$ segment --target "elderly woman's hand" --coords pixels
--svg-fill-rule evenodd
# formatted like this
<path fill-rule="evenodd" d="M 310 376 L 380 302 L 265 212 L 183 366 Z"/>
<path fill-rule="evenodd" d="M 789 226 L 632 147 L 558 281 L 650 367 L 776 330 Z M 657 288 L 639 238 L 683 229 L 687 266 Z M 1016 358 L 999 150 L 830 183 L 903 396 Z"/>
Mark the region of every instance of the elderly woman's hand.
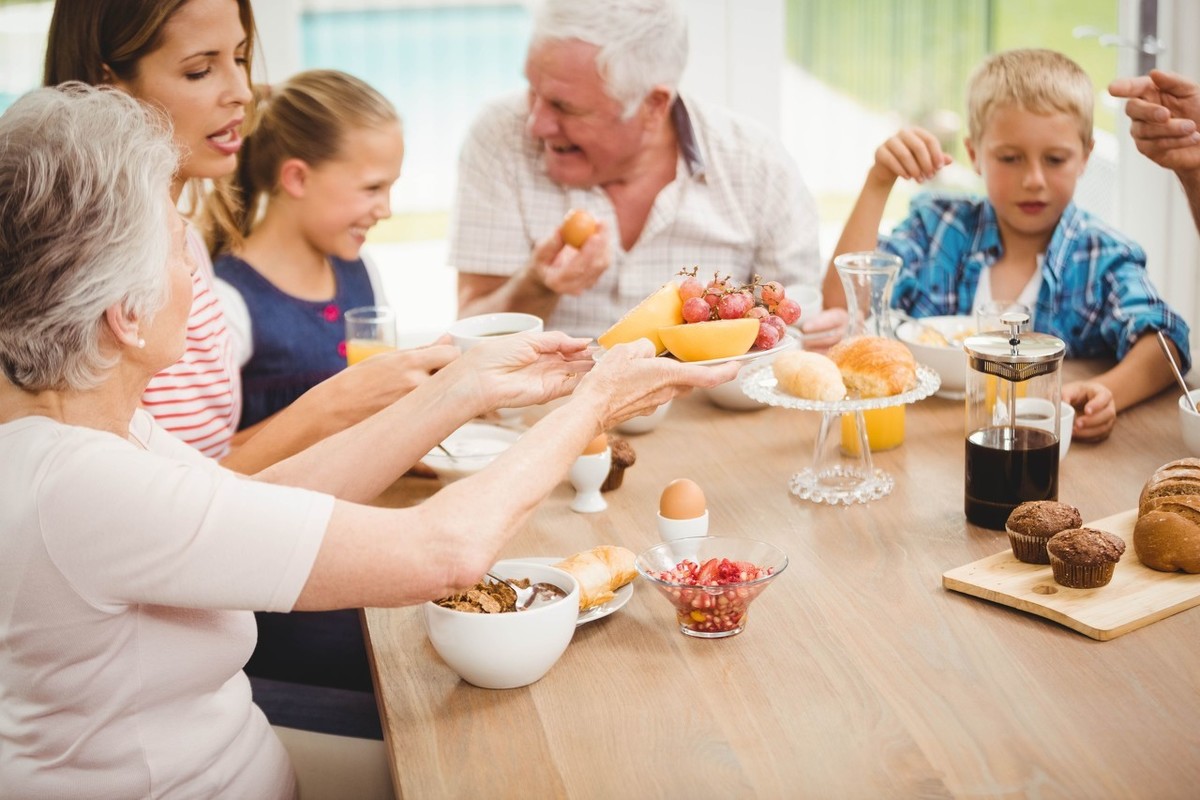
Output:
<path fill-rule="evenodd" d="M 589 339 L 572 338 L 561 332 L 553 331 L 500 337 L 473 347 L 463 355 L 456 369 L 461 370 L 461 379 L 475 381 L 484 406 L 489 410 L 541 404 L 570 393 L 595 363 L 588 349 Z"/>
<path fill-rule="evenodd" d="M 633 417 L 651 413 L 661 404 L 696 387 L 710 388 L 736 378 L 740 365 L 734 362 L 711 366 L 701 366 L 666 358 L 656 358 L 652 344 L 648 340 L 640 339 L 632 343 L 616 346 L 606 352 L 592 372 L 584 378 L 575 395 L 587 395 L 595 402 L 602 429 L 606 430 Z"/>

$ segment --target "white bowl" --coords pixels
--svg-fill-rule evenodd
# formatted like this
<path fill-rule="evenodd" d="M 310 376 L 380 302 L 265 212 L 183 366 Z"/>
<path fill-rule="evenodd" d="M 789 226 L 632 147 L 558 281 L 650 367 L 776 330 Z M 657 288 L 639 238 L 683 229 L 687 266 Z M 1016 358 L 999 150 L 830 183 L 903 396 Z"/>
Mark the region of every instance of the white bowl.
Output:
<path fill-rule="evenodd" d="M 436 447 L 423 457 L 422 461 L 436 472 L 443 481 L 452 482 L 482 470 L 516 441 L 520 434 L 514 430 L 485 423 L 469 422 L 450 434 L 442 443 L 452 456 Z"/>
<path fill-rule="evenodd" d="M 567 592 L 566 598 L 524 611 L 499 614 L 475 614 L 442 607 L 431 601 L 423 605 L 423 617 L 430 642 L 442 660 L 464 680 L 480 688 L 505 689 L 529 685 L 543 677 L 558 660 L 571 641 L 579 614 L 579 587 L 574 577 L 559 568 L 518 559 L 499 561 L 491 570 L 496 575 L 512 579 L 523 578 L 555 585 Z"/>
<path fill-rule="evenodd" d="M 967 358 L 962 346 L 963 339 L 976 333 L 974 317 L 965 316 L 935 316 L 922 318 L 918 321 L 906 320 L 897 327 L 895 336 L 908 347 L 918 362 L 936 371 L 942 380 L 938 396 L 961 399 L 965 393 Z M 928 342 L 929 332 L 925 327 L 940 333 L 952 343 L 948 346 Z"/>
<path fill-rule="evenodd" d="M 634 435 L 646 433 L 656 428 L 666 416 L 673 402 L 669 400 L 657 407 L 652 413 L 634 417 L 616 426 L 617 431 L 624 434 Z"/>
<path fill-rule="evenodd" d="M 1190 410 L 1185 395 L 1180 395 L 1178 403 L 1179 407 L 1179 416 L 1181 432 L 1184 444 L 1189 454 L 1193 456 L 1200 456 L 1200 416 Z M 1200 407 L 1200 388 L 1189 392 L 1194 402 Z"/>

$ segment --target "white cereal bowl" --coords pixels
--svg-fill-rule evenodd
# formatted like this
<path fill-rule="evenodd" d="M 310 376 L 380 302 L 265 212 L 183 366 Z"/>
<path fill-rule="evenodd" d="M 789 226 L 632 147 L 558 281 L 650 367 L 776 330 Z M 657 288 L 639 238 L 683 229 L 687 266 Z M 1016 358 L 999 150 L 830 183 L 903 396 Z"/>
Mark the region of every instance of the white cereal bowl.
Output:
<path fill-rule="evenodd" d="M 906 320 L 897 327 L 895 336 L 908 347 L 918 362 L 936 371 L 941 379 L 941 386 L 936 394 L 941 397 L 960 399 L 965 395 L 967 364 L 966 354 L 962 347 L 962 340 L 975 333 L 975 321 L 973 316 L 927 316 L 918 321 Z M 930 334 L 926 327 L 942 334 L 952 345 L 947 346 L 929 342 Z"/>
<path fill-rule="evenodd" d="M 442 443 L 447 450 L 435 448 L 423 457 L 422 461 L 436 472 L 443 481 L 448 483 L 471 475 L 483 469 L 515 442 L 521 435 L 516 431 L 496 425 L 469 421 L 451 434 Z"/>
<path fill-rule="evenodd" d="M 574 577 L 559 568 L 516 559 L 497 562 L 491 571 L 498 576 L 512 579 L 527 578 L 534 582 L 548 582 L 568 592 L 566 598 L 525 611 L 496 614 L 469 613 L 442 607 L 431 601 L 423 605 L 423 617 L 430 642 L 443 661 L 465 681 L 481 688 L 506 689 L 526 686 L 542 678 L 559 659 L 571 641 L 579 615 L 579 587 Z"/>
<path fill-rule="evenodd" d="M 1185 447 L 1190 455 L 1200 457 L 1200 416 L 1193 412 L 1187 402 L 1186 396 L 1181 395 L 1178 402 L 1181 433 Z M 1200 407 L 1200 388 L 1189 392 L 1194 402 Z"/>
<path fill-rule="evenodd" d="M 634 417 L 616 426 L 617 432 L 629 435 L 637 435 L 652 431 L 659 425 L 666 416 L 673 402 L 669 400 L 656 408 L 651 414 Z"/>

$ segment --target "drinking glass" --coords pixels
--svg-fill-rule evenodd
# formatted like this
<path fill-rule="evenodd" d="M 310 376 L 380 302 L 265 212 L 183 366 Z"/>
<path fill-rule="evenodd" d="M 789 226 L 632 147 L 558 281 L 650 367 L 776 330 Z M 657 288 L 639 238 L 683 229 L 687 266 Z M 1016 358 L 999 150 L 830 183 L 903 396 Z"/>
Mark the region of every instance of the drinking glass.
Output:
<path fill-rule="evenodd" d="M 395 350 L 397 345 L 396 326 L 396 314 L 392 308 L 385 306 L 366 306 L 348 310 L 344 315 L 346 330 L 346 353 L 348 365 L 353 365 L 374 355 Z"/>
<path fill-rule="evenodd" d="M 867 335 L 894 339 L 890 315 L 891 288 L 902 261 L 898 256 L 880 252 L 855 252 L 837 256 L 833 261 L 845 291 L 849 319 L 847 335 Z M 861 451 L 861 429 L 865 427 L 870 449 L 877 452 L 898 447 L 904 440 L 905 412 L 903 404 L 894 407 L 843 415 L 841 432 L 841 448 L 847 455 L 858 456 Z"/>

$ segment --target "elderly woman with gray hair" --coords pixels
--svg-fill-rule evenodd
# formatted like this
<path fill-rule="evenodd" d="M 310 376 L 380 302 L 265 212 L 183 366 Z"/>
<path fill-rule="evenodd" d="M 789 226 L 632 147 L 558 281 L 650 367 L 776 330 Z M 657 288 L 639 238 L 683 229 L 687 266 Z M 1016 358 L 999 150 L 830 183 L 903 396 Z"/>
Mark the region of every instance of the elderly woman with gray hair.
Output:
<path fill-rule="evenodd" d="M 183 346 L 192 286 L 182 223 L 167 195 L 177 156 L 159 116 L 123 93 L 69 84 L 26 94 L 0 118 L 0 368 L 0 487 L 0 785 L 14 796 L 168 796 L 289 797 L 296 789 L 286 751 L 253 703 L 242 668 L 254 645 L 253 609 L 287 610 L 403 605 L 431 599 L 477 580 L 518 525 L 564 476 L 570 464 L 597 433 L 670 398 L 685 387 L 714 385 L 732 377 L 737 365 L 707 368 L 652 358 L 648 343 L 614 349 L 593 369 L 583 341 L 555 333 L 517 337 L 470 350 L 409 395 L 359 424 L 248 479 L 229 472 L 163 432 L 137 404 L 148 378 L 177 358 Z M 420 506 L 395 510 L 362 506 L 462 421 L 493 408 L 542 402 L 572 393 L 489 469 L 446 487 Z"/>

